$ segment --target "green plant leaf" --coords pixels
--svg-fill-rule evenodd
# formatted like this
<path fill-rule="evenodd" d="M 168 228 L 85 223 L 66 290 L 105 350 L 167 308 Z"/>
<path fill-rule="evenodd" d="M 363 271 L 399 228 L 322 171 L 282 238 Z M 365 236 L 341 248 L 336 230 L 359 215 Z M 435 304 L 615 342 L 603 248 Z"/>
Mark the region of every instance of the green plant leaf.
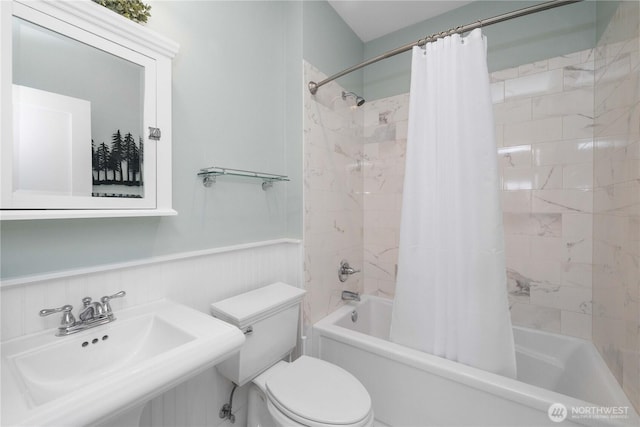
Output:
<path fill-rule="evenodd" d="M 150 15 L 151 6 L 144 3 L 140 0 L 93 0 L 94 2 L 103 6 L 135 22 L 146 23 Z"/>

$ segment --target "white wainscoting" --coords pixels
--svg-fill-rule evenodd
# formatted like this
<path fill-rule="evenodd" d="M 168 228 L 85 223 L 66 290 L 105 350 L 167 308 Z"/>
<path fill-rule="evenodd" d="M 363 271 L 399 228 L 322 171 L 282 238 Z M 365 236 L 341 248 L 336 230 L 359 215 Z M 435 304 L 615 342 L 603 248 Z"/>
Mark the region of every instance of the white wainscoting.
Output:
<path fill-rule="evenodd" d="M 71 304 L 77 309 L 83 297 L 89 296 L 94 299 L 125 289 L 127 297 L 111 301 L 114 311 L 160 299 L 167 298 L 207 313 L 210 303 L 278 281 L 302 287 L 302 246 L 299 240 L 283 239 L 179 254 L 136 262 L 6 280 L 0 289 L 1 305 L 1 341 L 55 327 L 59 321 L 58 316 L 38 317 L 39 309 Z M 219 410 L 228 399 L 232 384 L 211 368 L 151 401 L 143 411 L 141 426 L 206 426 L 231 425 L 217 417 Z M 233 405 L 237 425 L 244 425 L 246 418 L 247 391 L 245 386 L 235 392 Z"/>

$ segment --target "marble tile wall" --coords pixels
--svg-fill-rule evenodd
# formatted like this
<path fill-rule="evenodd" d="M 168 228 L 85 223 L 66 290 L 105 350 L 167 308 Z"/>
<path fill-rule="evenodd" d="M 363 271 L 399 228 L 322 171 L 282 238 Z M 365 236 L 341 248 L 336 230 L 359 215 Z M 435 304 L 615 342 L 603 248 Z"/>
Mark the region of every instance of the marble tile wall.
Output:
<path fill-rule="evenodd" d="M 363 162 L 364 176 L 364 261 L 365 293 L 393 298 L 395 288 L 395 282 L 404 173 L 409 99 L 408 93 L 365 104 L 364 117 L 364 157 Z"/>
<path fill-rule="evenodd" d="M 510 305 L 514 324 L 591 339 L 591 278 L 593 174 L 593 50 L 587 50 L 492 73 L 491 82 L 502 187 Z M 394 294 L 408 116 L 408 93 L 365 104 L 364 127 L 364 234 L 365 292 L 389 296 Z"/>
<path fill-rule="evenodd" d="M 636 408 L 640 410 L 640 182 L 640 43 L 638 36 L 640 23 L 640 7 L 638 2 L 622 2 L 596 47 L 595 56 L 596 71 L 595 80 L 595 117 L 593 249 L 593 341 L 612 372 Z"/>
<path fill-rule="evenodd" d="M 592 286 L 592 223 L 593 177 L 593 50 L 588 50 L 496 72 L 491 75 L 495 122 L 503 190 L 503 213 L 509 297 L 513 324 L 591 339 Z"/>
<path fill-rule="evenodd" d="M 308 327 L 343 304 L 341 297 L 342 290 L 363 291 L 363 277 L 362 273 L 351 275 L 345 283 L 339 281 L 337 272 L 341 259 L 347 259 L 353 268 L 362 269 L 363 257 L 363 199 L 362 145 L 361 138 L 363 109 L 354 106 L 353 98 L 343 100 L 341 94 L 344 89 L 334 81 L 325 86 L 314 96 L 304 89 L 304 188 L 304 284 L 308 293 L 304 303 L 304 324 Z M 311 65 L 304 62 L 304 81 L 319 81 L 327 77 Z"/>

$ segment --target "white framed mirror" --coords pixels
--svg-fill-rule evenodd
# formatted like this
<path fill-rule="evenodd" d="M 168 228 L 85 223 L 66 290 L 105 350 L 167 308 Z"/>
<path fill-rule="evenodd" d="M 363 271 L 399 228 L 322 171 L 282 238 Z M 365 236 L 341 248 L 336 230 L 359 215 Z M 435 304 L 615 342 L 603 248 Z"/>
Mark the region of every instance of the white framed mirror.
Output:
<path fill-rule="evenodd" d="M 171 58 L 177 51 L 176 44 L 87 0 L 79 2 L 1 2 L 0 40 L 3 51 L 0 78 L 2 125 L 1 155 L 2 159 L 1 219 L 15 219 L 103 216 L 174 215 L 171 206 L 171 93 Z M 150 129 L 160 129 L 160 140 L 150 136 Z"/>

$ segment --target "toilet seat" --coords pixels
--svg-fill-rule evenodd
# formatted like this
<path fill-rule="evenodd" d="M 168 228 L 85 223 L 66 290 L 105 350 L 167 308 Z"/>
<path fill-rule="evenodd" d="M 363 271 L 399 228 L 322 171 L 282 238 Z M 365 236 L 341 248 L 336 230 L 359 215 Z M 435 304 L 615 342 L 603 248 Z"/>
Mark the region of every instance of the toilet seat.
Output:
<path fill-rule="evenodd" d="M 266 403 L 267 409 L 272 418 L 277 424 L 278 426 L 295 427 L 373 427 L 373 414 L 371 413 L 364 419 L 357 424 L 351 425 L 324 424 L 324 423 L 313 422 L 309 420 L 300 421 L 300 419 L 296 420 L 287 415 L 281 410 L 277 408 L 269 398 L 267 398 Z"/>
<path fill-rule="evenodd" d="M 302 356 L 284 369 L 280 369 L 268 378 L 266 382 L 266 393 L 270 411 L 276 411 L 301 425 L 313 427 L 331 427 L 342 426 L 359 427 L 371 425 L 373 417 L 371 407 L 371 400 L 368 393 L 364 387 L 355 377 L 345 370 L 328 362 L 306 356 Z"/>

